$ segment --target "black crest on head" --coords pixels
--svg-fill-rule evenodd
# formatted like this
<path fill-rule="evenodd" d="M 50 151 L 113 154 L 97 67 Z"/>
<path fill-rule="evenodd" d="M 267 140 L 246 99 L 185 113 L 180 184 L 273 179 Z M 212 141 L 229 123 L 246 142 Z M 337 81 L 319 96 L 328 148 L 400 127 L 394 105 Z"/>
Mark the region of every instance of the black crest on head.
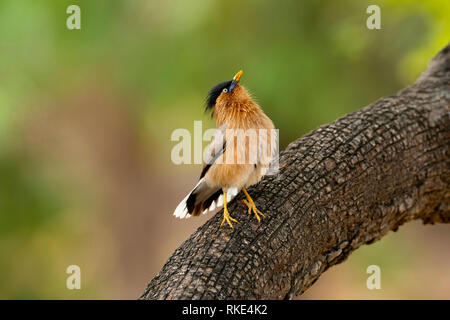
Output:
<path fill-rule="evenodd" d="M 222 82 L 213 87 L 209 92 L 206 99 L 206 104 L 205 111 L 210 110 L 208 109 L 213 109 L 216 103 L 216 101 L 219 96 L 224 88 L 228 88 L 231 84 L 232 80 L 228 81 Z"/>

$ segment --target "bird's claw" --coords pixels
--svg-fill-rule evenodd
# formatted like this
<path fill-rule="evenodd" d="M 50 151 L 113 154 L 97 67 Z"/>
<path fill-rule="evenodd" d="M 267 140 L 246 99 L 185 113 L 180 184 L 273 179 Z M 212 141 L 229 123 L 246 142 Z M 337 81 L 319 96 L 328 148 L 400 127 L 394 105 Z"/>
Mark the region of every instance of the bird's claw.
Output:
<path fill-rule="evenodd" d="M 232 225 L 231 221 L 238 223 L 240 223 L 235 219 L 233 218 L 229 215 L 228 210 L 224 210 L 224 216 L 221 224 L 220 227 L 222 227 L 222 226 L 225 222 L 226 221 L 232 229 L 234 229 L 233 224 Z"/>
<path fill-rule="evenodd" d="M 265 216 L 261 211 L 256 208 L 256 206 L 252 200 L 248 201 L 244 199 L 245 200 L 241 200 L 247 205 L 248 209 L 248 214 L 250 214 L 253 212 L 258 221 L 259 224 L 261 220 L 260 215 L 264 218 Z"/>

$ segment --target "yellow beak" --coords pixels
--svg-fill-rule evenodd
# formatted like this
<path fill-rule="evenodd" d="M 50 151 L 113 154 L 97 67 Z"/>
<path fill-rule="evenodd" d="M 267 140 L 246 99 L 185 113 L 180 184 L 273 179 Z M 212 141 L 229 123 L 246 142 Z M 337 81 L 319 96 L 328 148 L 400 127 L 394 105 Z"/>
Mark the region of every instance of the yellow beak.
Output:
<path fill-rule="evenodd" d="M 239 82 L 240 79 L 243 73 L 243 71 L 241 70 L 234 76 L 233 80 L 237 82 Z"/>

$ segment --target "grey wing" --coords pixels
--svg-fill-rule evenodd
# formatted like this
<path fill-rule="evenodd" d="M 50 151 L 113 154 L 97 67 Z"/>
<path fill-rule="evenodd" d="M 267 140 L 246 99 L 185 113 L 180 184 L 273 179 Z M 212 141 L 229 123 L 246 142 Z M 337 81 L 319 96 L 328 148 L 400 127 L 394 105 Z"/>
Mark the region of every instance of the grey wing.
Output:
<path fill-rule="evenodd" d="M 183 199 L 175 210 L 174 215 L 180 218 L 187 218 L 192 215 L 196 216 L 203 212 L 211 211 L 223 204 L 223 196 L 221 188 L 216 187 L 214 188 L 210 187 L 206 182 L 204 177 L 210 168 L 220 156 L 224 153 L 226 144 L 224 139 L 225 135 L 226 125 L 223 125 L 216 130 L 212 141 L 208 147 L 205 154 L 203 167 L 199 181 L 192 191 Z M 237 192 L 233 192 L 234 196 Z"/>
<path fill-rule="evenodd" d="M 212 141 L 208 147 L 204 157 L 204 163 L 202 171 L 200 177 L 200 179 L 204 177 L 207 172 L 212 165 L 224 152 L 226 148 L 225 134 L 226 128 L 226 124 L 225 124 L 218 128 L 217 127 L 214 137 Z"/>

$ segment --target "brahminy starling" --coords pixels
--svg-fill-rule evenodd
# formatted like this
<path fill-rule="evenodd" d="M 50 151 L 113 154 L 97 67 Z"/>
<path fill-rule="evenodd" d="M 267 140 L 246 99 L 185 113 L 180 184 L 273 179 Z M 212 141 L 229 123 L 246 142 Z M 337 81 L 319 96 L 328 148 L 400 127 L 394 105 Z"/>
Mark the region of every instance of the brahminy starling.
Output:
<path fill-rule="evenodd" d="M 206 110 L 211 110 L 216 120 L 217 129 L 211 143 L 208 147 L 204 157 L 203 168 L 198 182 L 191 192 L 183 199 L 174 212 L 175 217 L 186 218 L 199 215 L 223 206 L 223 219 L 220 227 L 226 221 L 232 229 L 232 222 L 239 222 L 228 213 L 228 202 L 242 190 L 247 199 L 242 201 L 247 205 L 249 215 L 253 212 L 259 223 L 264 215 L 257 207 L 245 188 L 259 182 L 269 169 L 276 148 L 276 133 L 272 122 L 254 101 L 246 89 L 239 84 L 243 72 L 239 71 L 231 80 L 219 83 L 209 91 L 206 101 Z"/>

